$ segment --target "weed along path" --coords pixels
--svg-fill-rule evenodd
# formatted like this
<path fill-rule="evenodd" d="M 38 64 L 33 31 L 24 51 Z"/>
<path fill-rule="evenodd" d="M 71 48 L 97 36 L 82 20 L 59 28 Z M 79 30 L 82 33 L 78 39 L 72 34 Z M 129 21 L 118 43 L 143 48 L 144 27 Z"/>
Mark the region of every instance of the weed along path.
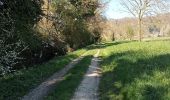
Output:
<path fill-rule="evenodd" d="M 85 75 L 83 80 L 77 89 L 72 99 L 73 100 L 98 100 L 98 95 L 97 90 L 98 92 L 98 87 L 100 79 L 100 72 L 99 63 L 100 59 L 98 58 L 100 51 L 99 49 L 97 53 L 96 53 L 91 61 L 91 65 L 90 65 L 88 70 Z"/>
<path fill-rule="evenodd" d="M 55 73 L 45 81 L 38 86 L 38 87 L 34 89 L 29 93 L 22 98 L 22 100 L 43 100 L 44 97 L 48 95 L 51 90 L 53 90 L 53 89 L 57 83 L 61 82 L 62 81 L 65 74 L 71 69 L 80 61 L 83 59 L 86 53 L 84 54 L 80 57 L 76 59 L 71 62 L 64 68 L 58 72 Z"/>

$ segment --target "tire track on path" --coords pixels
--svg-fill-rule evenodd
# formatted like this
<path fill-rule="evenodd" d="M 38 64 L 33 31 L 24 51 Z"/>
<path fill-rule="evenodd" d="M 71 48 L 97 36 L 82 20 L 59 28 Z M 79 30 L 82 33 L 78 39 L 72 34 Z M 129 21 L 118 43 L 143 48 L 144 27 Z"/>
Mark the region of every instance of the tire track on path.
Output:
<path fill-rule="evenodd" d="M 76 91 L 72 99 L 73 100 L 98 100 L 98 89 L 100 78 L 100 73 L 99 62 L 102 61 L 98 58 L 100 51 L 99 49 L 96 54 L 94 56 L 91 62 L 91 65 L 90 65 L 88 70 L 85 75 L 83 80 Z"/>

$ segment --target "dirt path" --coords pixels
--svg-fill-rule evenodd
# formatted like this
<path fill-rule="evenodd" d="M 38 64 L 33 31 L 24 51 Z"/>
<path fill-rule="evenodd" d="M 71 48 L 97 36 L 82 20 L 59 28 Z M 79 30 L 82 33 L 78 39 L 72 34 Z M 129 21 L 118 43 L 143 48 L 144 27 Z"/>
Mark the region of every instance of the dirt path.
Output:
<path fill-rule="evenodd" d="M 98 95 L 97 90 L 98 92 L 98 87 L 100 79 L 100 75 L 99 60 L 100 62 L 99 58 L 97 58 L 100 52 L 100 50 L 98 50 L 98 51 L 95 55 L 91 62 L 91 66 L 90 64 L 88 71 L 86 73 L 86 75 L 85 75 L 83 80 L 78 88 L 75 93 L 73 98 L 71 99 L 74 100 L 98 100 Z"/>
<path fill-rule="evenodd" d="M 45 81 L 38 86 L 38 87 L 34 89 L 29 93 L 22 98 L 22 100 L 41 100 L 46 96 L 47 96 L 49 92 L 53 89 L 56 84 L 63 80 L 64 75 L 72 68 L 82 59 L 83 59 L 85 54 L 82 55 L 82 56 L 76 59 L 71 62 L 64 68 L 58 72 L 57 72 L 50 77 Z"/>

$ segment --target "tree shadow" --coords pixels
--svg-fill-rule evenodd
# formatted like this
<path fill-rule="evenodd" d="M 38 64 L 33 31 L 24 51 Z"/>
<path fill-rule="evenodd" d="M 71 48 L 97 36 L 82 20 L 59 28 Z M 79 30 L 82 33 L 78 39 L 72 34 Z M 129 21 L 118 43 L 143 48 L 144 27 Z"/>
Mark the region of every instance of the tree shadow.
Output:
<path fill-rule="evenodd" d="M 122 53 L 117 53 L 112 55 L 105 59 L 104 58 L 104 63 L 103 61 L 102 66 L 107 66 L 106 69 L 111 69 L 103 73 L 103 77 L 101 85 L 102 88 L 100 89 L 101 93 L 107 94 L 100 98 L 110 99 L 111 97 L 110 98 L 111 94 L 114 98 L 118 98 L 118 100 L 132 100 L 132 98 L 135 98 L 137 100 L 138 96 L 141 94 L 142 96 L 140 97 L 145 99 L 143 100 L 162 100 L 166 94 L 168 90 L 168 87 L 161 84 L 157 86 L 147 85 L 146 83 L 142 83 L 144 79 L 144 81 L 148 81 L 147 78 L 149 79 L 148 77 L 154 77 L 155 72 L 164 72 L 170 69 L 170 68 L 167 67 L 170 66 L 170 54 L 167 54 L 155 56 L 151 56 L 147 58 L 143 57 L 135 58 L 135 54 L 140 54 L 138 55 L 146 54 L 143 52 L 130 51 L 126 51 Z M 141 87 L 141 90 L 135 90 L 135 88 L 137 89 L 139 89 L 139 87 L 134 87 L 138 84 L 134 82 L 138 81 L 145 86 Z M 134 88 L 130 91 L 129 88 Z M 138 94 L 133 92 L 139 92 L 139 95 Z M 133 87 L 129 87 L 131 86 L 135 86 Z M 146 76 L 148 76 L 147 77 L 143 77 Z"/>
<path fill-rule="evenodd" d="M 164 96 L 167 92 L 168 94 L 168 89 L 166 87 L 162 86 L 154 87 L 150 85 L 146 85 L 144 89 L 145 91 L 145 93 L 144 91 L 142 95 L 144 96 L 144 100 L 165 100 Z"/>

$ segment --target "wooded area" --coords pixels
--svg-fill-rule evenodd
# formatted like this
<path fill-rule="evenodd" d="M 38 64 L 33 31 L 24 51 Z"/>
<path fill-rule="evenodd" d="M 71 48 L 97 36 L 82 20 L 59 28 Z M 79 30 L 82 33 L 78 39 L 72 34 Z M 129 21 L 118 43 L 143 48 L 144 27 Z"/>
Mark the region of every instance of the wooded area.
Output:
<path fill-rule="evenodd" d="M 0 63 L 0 72 L 3 76 L 3 74 L 8 73 L 17 69 L 22 69 L 32 65 L 46 61 L 52 58 L 52 57 L 64 55 L 67 53 L 94 43 L 103 41 L 124 40 L 128 39 L 133 40 L 139 39 L 140 41 L 144 38 L 159 36 L 160 37 L 169 36 L 170 32 L 168 17 L 170 16 L 169 13 L 161 13 L 162 12 L 168 9 L 166 4 L 164 1 L 154 0 L 148 0 L 140 2 L 138 0 L 132 1 L 126 0 L 122 1 L 122 6 L 124 6 L 126 10 L 132 14 L 134 18 L 115 19 L 109 20 L 103 17 L 101 13 L 105 9 L 108 2 L 103 2 L 96 0 L 31 0 L 1 0 L 0 11 Z M 158 10 L 161 12 L 158 14 Z M 151 16 L 152 13 L 155 16 Z"/>
<path fill-rule="evenodd" d="M 4 74 L 16 69 L 20 69 L 28 66 L 48 60 L 53 57 L 63 55 L 67 53 L 67 52 L 71 52 L 77 49 L 96 42 L 100 39 L 99 34 L 94 28 L 90 28 L 93 23 L 89 21 L 91 18 L 95 19 L 95 11 L 99 5 L 97 0 L 85 0 L 87 1 L 81 0 L 0 0 L 1 3 L 0 8 L 0 67 L 0 74 Z"/>

